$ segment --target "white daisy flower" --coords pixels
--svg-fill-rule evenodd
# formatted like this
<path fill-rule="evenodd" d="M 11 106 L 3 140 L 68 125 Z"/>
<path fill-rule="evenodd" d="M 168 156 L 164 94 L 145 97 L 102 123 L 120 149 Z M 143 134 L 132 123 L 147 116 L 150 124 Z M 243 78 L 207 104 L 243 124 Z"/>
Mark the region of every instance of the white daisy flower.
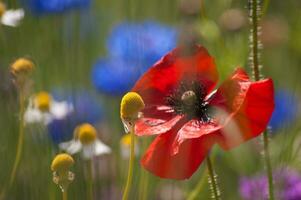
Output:
<path fill-rule="evenodd" d="M 63 150 L 72 155 L 81 152 L 84 159 L 91 159 L 95 156 L 98 156 L 111 153 L 111 149 L 97 138 L 97 132 L 95 128 L 91 125 L 87 123 L 86 123 L 77 127 L 74 132 L 74 136 L 75 138 L 70 141 L 59 144 L 59 147 Z"/>
<path fill-rule="evenodd" d="M 67 115 L 73 111 L 73 109 L 72 105 L 65 101 L 59 102 L 55 101 L 48 92 L 44 92 L 43 91 L 30 98 L 29 103 L 24 115 L 24 119 L 25 123 L 29 124 L 32 123 L 43 123 L 46 125 L 53 121 L 51 120 L 58 119 L 64 119 Z"/>
<path fill-rule="evenodd" d="M 22 9 L 18 9 L 12 10 L 14 9 L 6 10 L 6 5 L 5 7 L 4 3 L 0 2 L 0 20 L 3 25 L 14 27 L 18 26 L 23 18 L 24 18 L 25 14 L 24 10 Z"/>

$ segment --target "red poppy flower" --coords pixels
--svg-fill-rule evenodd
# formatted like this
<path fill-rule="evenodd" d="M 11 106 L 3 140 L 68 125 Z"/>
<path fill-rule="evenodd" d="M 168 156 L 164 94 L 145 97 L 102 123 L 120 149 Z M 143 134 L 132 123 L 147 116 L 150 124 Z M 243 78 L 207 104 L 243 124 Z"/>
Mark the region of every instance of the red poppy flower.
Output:
<path fill-rule="evenodd" d="M 145 73 L 134 86 L 133 90 L 141 95 L 146 106 L 143 112 L 143 117 L 136 122 L 135 131 L 138 136 L 157 135 L 141 160 L 142 166 L 159 177 L 174 179 L 187 179 L 194 173 L 205 158 L 214 144 L 219 144 L 223 149 L 227 150 L 257 136 L 265 130 L 274 108 L 274 96 L 273 83 L 271 79 L 265 79 L 253 83 L 242 69 L 237 69 L 217 90 L 213 90 L 218 79 L 218 75 L 213 59 L 208 53 L 206 49 L 200 46 L 195 46 L 190 54 L 184 53 L 183 48 L 177 48 L 165 56 Z"/>

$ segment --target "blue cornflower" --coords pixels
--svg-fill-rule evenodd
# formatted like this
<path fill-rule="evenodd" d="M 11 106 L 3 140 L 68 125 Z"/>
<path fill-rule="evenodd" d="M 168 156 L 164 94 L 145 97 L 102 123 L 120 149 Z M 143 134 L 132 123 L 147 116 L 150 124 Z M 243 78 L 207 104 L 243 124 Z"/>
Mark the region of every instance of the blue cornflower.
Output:
<path fill-rule="evenodd" d="M 121 58 L 125 60 L 141 60 L 141 62 L 145 63 L 145 67 L 148 67 L 158 60 L 164 55 L 175 47 L 177 43 L 177 32 L 175 28 L 169 27 L 153 21 L 147 21 L 142 23 L 133 23 L 125 22 L 118 25 L 113 28 L 109 37 L 107 41 L 107 47 L 110 56 L 115 57 Z"/>
<path fill-rule="evenodd" d="M 92 81 L 94 85 L 98 90 L 107 94 L 114 95 L 120 95 L 128 91 L 134 84 L 143 72 L 141 69 L 141 63 L 135 63 L 119 59 L 104 58 L 97 61 L 92 70 Z"/>
<path fill-rule="evenodd" d="M 51 138 L 55 143 L 59 143 L 64 141 L 69 140 L 73 137 L 73 132 L 75 128 L 78 124 L 85 123 L 89 123 L 93 124 L 102 120 L 103 116 L 103 110 L 101 106 L 99 101 L 91 94 L 85 91 L 79 90 L 81 91 L 76 91 L 72 92 L 68 91 L 55 91 L 53 94 L 54 98 L 60 101 L 66 101 L 73 106 L 73 112 L 69 113 L 65 118 L 61 119 L 56 119 L 52 121 L 52 122 L 48 124 L 48 131 Z"/>
<path fill-rule="evenodd" d="M 175 28 L 169 27 L 153 21 L 145 21 L 147 22 L 137 23 L 124 22 L 114 27 L 109 36 L 107 41 L 108 57 L 99 59 L 94 66 L 92 72 L 92 81 L 95 87 L 101 92 L 111 95 L 121 95 L 130 89 L 138 79 L 144 72 L 164 55 L 176 46 L 177 40 L 177 32 Z"/>
<path fill-rule="evenodd" d="M 289 125 L 295 121 L 297 117 L 299 108 L 298 105 L 298 101 L 295 95 L 287 90 L 277 90 L 275 94 L 275 108 L 271 119 L 269 123 L 269 125 L 272 129 L 272 131 L 275 131 L 281 128 L 287 127 Z"/>
<path fill-rule="evenodd" d="M 55 13 L 53 14 L 61 13 L 73 9 L 85 8 L 90 6 L 91 2 L 91 0 L 23 0 L 28 7 L 33 13 L 38 14 L 48 14 Z"/>

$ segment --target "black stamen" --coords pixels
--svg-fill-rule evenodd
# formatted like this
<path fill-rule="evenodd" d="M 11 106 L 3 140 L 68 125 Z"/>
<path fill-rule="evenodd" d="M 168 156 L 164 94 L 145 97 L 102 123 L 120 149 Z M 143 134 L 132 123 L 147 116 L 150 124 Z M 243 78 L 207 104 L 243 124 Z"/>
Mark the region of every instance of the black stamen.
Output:
<path fill-rule="evenodd" d="M 208 102 L 204 100 L 206 96 L 206 90 L 203 86 L 196 82 L 182 82 L 176 90 L 169 96 L 166 99 L 167 104 L 173 108 L 177 114 L 181 114 L 185 115 L 189 118 L 194 119 L 192 118 L 196 118 L 203 122 L 207 122 L 211 120 L 210 113 Z"/>

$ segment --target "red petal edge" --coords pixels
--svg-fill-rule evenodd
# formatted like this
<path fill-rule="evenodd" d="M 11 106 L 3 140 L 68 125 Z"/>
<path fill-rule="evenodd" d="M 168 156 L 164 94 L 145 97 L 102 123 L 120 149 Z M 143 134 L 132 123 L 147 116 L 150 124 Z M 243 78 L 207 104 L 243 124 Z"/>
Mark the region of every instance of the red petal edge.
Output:
<path fill-rule="evenodd" d="M 156 137 L 141 160 L 143 167 L 152 173 L 162 178 L 175 179 L 181 180 L 190 178 L 194 172 L 198 169 L 199 166 L 206 157 L 209 151 L 210 147 L 206 143 L 206 138 L 204 137 L 196 138 L 198 139 L 187 140 L 179 146 L 179 150 L 177 154 L 172 153 L 174 137 L 177 135 L 176 130 L 171 130 L 169 132 Z"/>
<path fill-rule="evenodd" d="M 186 79 L 199 81 L 207 88 L 208 92 L 213 89 L 218 79 L 218 75 L 217 70 L 215 66 L 214 59 L 210 56 L 205 48 L 198 45 L 194 45 L 195 50 L 192 55 L 183 55 L 183 49 L 179 47 L 173 50 L 166 55 L 159 61 L 152 66 L 136 83 L 132 90 L 140 94 L 145 102 L 146 105 L 164 105 L 166 96 L 168 96 L 180 83 Z"/>
<path fill-rule="evenodd" d="M 256 137 L 262 133 L 266 128 L 274 109 L 274 93 L 273 82 L 270 78 L 255 82 L 251 82 L 245 72 L 241 69 L 238 69 L 230 79 L 224 82 L 218 90 L 216 95 L 210 103 L 220 108 L 219 113 L 218 114 L 223 127 L 220 132 L 222 137 L 218 142 L 223 149 L 228 150 L 237 146 L 246 141 Z"/>

